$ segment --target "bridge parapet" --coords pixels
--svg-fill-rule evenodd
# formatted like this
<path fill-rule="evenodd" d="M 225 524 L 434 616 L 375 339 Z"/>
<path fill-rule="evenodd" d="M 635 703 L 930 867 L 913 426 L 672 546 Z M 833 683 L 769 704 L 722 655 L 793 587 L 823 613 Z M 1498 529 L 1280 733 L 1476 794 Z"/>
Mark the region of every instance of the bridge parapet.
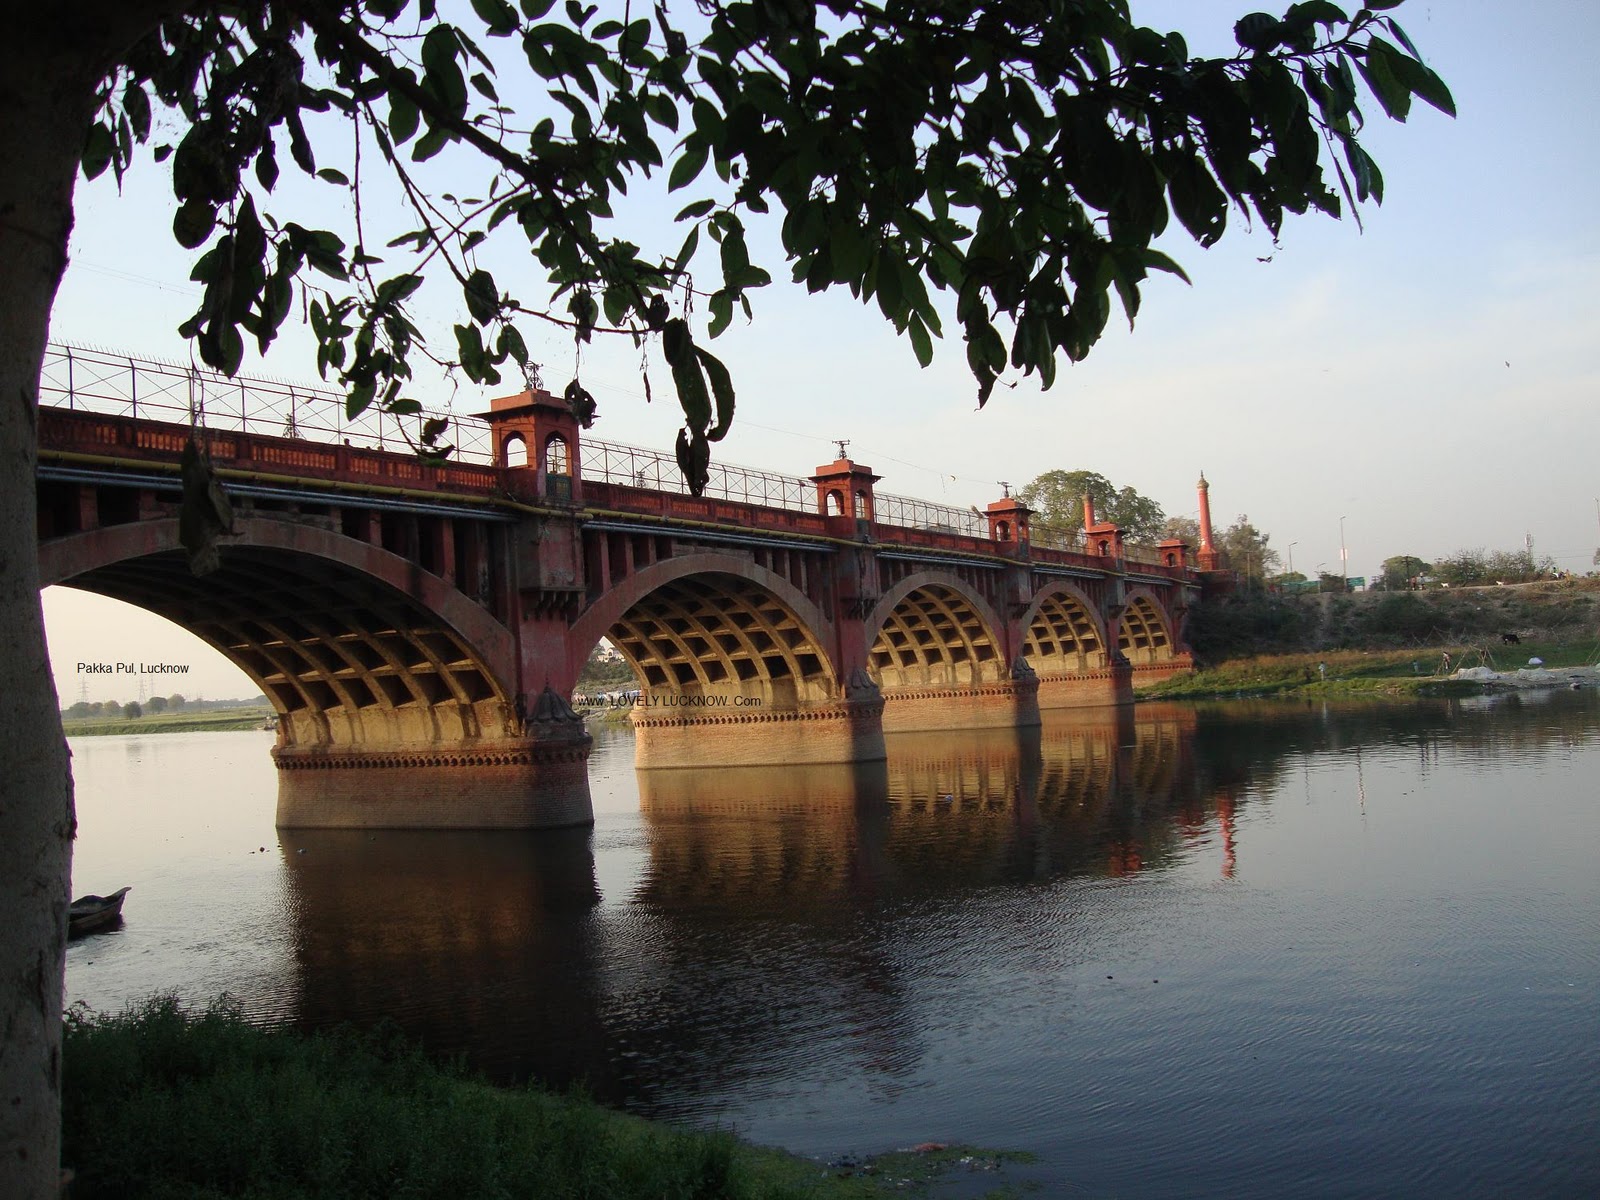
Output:
<path fill-rule="evenodd" d="M 380 484 L 448 493 L 505 494 L 505 472 L 491 466 L 454 462 L 429 464 L 407 449 L 404 453 L 347 445 L 330 445 L 277 436 L 195 427 L 145 418 L 133 419 L 98 413 L 49 408 L 39 410 L 39 436 L 41 449 L 51 461 L 68 461 L 73 454 L 124 459 L 127 466 L 161 464 L 177 466 L 191 434 L 199 434 L 216 467 L 349 484 Z"/>
<path fill-rule="evenodd" d="M 598 484 L 585 480 L 585 498 L 589 508 L 602 514 L 636 515 L 678 521 L 712 523 L 727 526 L 731 529 L 826 536 L 831 532 L 828 520 L 815 513 L 711 496 L 696 497 L 614 484 Z"/>

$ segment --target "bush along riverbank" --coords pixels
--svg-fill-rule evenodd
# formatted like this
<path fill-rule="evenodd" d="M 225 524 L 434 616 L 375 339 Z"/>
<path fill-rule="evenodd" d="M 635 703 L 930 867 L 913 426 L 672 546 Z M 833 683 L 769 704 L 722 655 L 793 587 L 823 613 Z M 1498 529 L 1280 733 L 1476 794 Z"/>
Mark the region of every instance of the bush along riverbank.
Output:
<path fill-rule="evenodd" d="M 301 1034 L 253 1027 L 226 1001 L 190 1015 L 171 999 L 157 999 L 114 1017 L 75 1012 L 68 1019 L 64 1048 L 63 1163 L 73 1174 L 73 1200 L 248 1197 L 252 1200 L 390 1200 L 397 1197 L 468 1197 L 501 1200 L 822 1200 L 934 1194 L 946 1170 L 979 1158 L 999 1168 L 1009 1156 L 951 1146 L 829 1166 L 742 1142 L 729 1133 L 680 1130 L 611 1111 L 579 1097 L 497 1088 L 473 1079 L 459 1068 L 439 1067 L 394 1034 Z"/>
<path fill-rule="evenodd" d="M 1188 636 L 1200 667 L 1195 673 L 1139 689 L 1140 698 L 1260 696 L 1293 693 L 1319 695 L 1472 695 L 1486 690 L 1482 681 L 1451 678 L 1463 668 L 1488 667 L 1497 672 L 1514 672 L 1536 658 L 1552 669 L 1592 666 L 1600 661 L 1600 576 L 1492 587 L 1296 596 L 1247 592 L 1207 602 L 1196 608 Z"/>
<path fill-rule="evenodd" d="M 1581 645 L 1537 642 L 1505 647 L 1490 647 L 1461 644 L 1402 650 L 1350 650 L 1231 658 L 1138 690 L 1137 698 L 1215 698 L 1293 694 L 1317 696 L 1462 696 L 1479 694 L 1494 685 L 1477 680 L 1453 678 L 1456 671 L 1485 665 L 1498 672 L 1514 672 L 1536 657 L 1550 670 L 1594 666 L 1600 650 L 1592 641 Z"/>

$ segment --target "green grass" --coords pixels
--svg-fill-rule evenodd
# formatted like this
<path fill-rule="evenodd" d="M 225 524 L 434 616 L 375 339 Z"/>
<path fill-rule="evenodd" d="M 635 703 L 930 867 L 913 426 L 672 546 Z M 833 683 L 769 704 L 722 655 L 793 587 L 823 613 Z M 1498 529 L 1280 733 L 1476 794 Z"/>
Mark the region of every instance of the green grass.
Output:
<path fill-rule="evenodd" d="M 581 1098 L 491 1087 L 456 1069 L 440 1068 L 392 1035 L 342 1033 L 308 1036 L 253 1027 L 225 1002 L 189 1015 L 172 999 L 157 999 L 113 1017 L 75 1013 L 68 1019 L 64 1050 L 63 1163 L 76 1172 L 74 1198 L 116 1197 L 120 1200 L 431 1200 L 532 1200 L 841 1200 L 888 1195 L 929 1195 L 951 1155 L 844 1171 L 741 1142 L 730 1134 L 685 1131 L 612 1112 Z"/>
<path fill-rule="evenodd" d="M 147 715 L 137 718 L 63 718 L 63 727 L 67 736 L 90 736 L 254 729 L 260 729 L 274 711 L 268 707 L 208 710 Z"/>
<path fill-rule="evenodd" d="M 1139 696 L 1152 698 L 1258 696 L 1292 693 L 1306 695 L 1432 695 L 1473 694 L 1483 689 L 1478 684 L 1446 679 L 1442 672 L 1442 653 L 1449 651 L 1452 672 L 1461 667 L 1488 665 L 1501 672 L 1527 665 L 1529 657 L 1540 657 L 1550 669 L 1594 664 L 1596 651 L 1592 643 L 1528 642 L 1520 645 L 1460 644 L 1422 649 L 1357 651 L 1349 650 L 1235 658 L 1139 690 Z M 1326 663 L 1326 677 L 1317 667 Z"/>

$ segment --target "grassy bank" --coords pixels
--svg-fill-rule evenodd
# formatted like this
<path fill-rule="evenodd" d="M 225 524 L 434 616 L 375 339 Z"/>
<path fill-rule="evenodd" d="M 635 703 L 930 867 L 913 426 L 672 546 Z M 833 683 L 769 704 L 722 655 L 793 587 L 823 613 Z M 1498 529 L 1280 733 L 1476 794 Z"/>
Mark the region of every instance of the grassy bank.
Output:
<path fill-rule="evenodd" d="M 226 1005 L 188 1016 L 171 1000 L 160 1000 L 115 1017 L 71 1018 L 64 1047 L 63 1162 L 76 1173 L 76 1200 L 249 1197 L 253 1200 L 385 1200 L 412 1197 L 578 1200 L 825 1200 L 922 1193 L 961 1148 L 844 1171 L 744 1143 L 728 1134 L 683 1131 L 616 1113 L 581 1099 L 487 1086 L 457 1070 L 441 1069 L 391 1036 L 347 1034 L 306 1036 L 254 1028 Z"/>
<path fill-rule="evenodd" d="M 1219 697 L 1294 694 L 1333 696 L 1370 695 L 1467 695 L 1481 693 L 1484 685 L 1447 678 L 1443 657 L 1448 652 L 1451 670 L 1482 665 L 1506 672 L 1526 665 L 1530 657 L 1539 657 L 1549 669 L 1590 665 L 1596 661 L 1591 643 L 1534 642 L 1515 646 L 1495 647 L 1467 644 L 1393 650 L 1349 650 L 1230 658 L 1186 675 L 1138 690 L 1141 698 Z"/>
<path fill-rule="evenodd" d="M 63 727 L 67 737 L 259 729 L 274 715 L 270 707 L 250 707 L 245 708 L 209 710 L 148 715 L 137 718 L 63 718 Z"/>
<path fill-rule="evenodd" d="M 1421 695 L 1473 694 L 1482 686 L 1444 678 L 1459 667 L 1487 666 L 1498 671 L 1516 670 L 1535 656 L 1552 668 L 1592 665 L 1600 660 L 1600 576 L 1503 586 L 1409 592 L 1296 595 L 1245 593 L 1207 602 L 1196 609 L 1188 635 L 1202 670 L 1140 691 L 1142 697 L 1203 697 L 1291 693 Z"/>

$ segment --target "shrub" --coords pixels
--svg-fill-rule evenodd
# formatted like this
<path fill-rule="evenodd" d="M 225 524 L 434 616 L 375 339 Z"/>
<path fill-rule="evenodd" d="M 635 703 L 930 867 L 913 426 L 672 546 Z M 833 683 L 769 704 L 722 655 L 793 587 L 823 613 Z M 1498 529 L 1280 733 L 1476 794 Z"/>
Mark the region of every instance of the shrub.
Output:
<path fill-rule="evenodd" d="M 117 1017 L 73 1015 L 64 1042 L 63 1161 L 77 1171 L 74 1195 L 82 1199 L 249 1197 L 253 1200 L 388 1200 L 392 1197 L 597 1198 L 770 1198 L 836 1195 L 836 1191 L 791 1186 L 791 1180 L 815 1180 L 814 1167 L 740 1144 L 730 1135 L 677 1131 L 607 1111 L 584 1100 L 491 1088 L 454 1069 L 436 1067 L 391 1034 L 322 1034 L 310 1036 L 254 1028 L 227 1002 L 192 1016 L 170 999 L 157 999 Z"/>

